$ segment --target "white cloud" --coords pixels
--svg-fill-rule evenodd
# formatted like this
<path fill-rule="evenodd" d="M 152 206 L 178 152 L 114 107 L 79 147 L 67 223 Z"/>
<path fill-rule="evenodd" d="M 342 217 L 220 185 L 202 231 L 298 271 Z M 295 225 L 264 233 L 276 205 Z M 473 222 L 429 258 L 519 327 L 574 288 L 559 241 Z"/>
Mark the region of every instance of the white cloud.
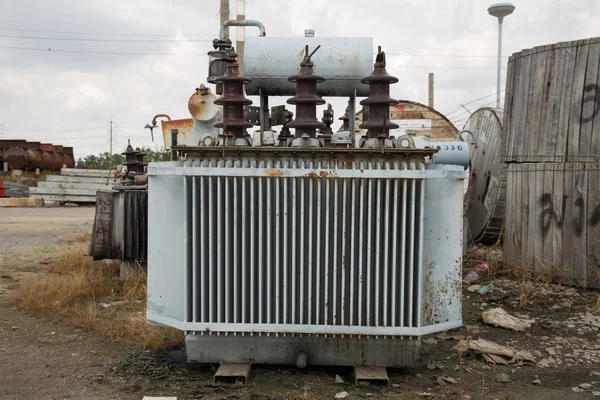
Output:
<path fill-rule="evenodd" d="M 17 136 L 75 146 L 77 156 L 107 150 L 106 125 L 109 117 L 118 122 L 116 149 L 124 148 L 129 137 L 135 145 L 150 145 L 149 132 L 141 128 L 157 113 L 168 113 L 174 118 L 188 118 L 187 100 L 196 87 L 206 79 L 207 57 L 203 55 L 212 48 L 210 40 L 218 35 L 218 0 L 109 0 L 103 1 L 47 0 L 32 8 L 25 2 L 8 2 L 0 17 L 0 27 L 53 31 L 158 34 L 166 36 L 81 35 L 31 32 L 29 36 L 129 40 L 172 40 L 176 42 L 114 42 L 56 41 L 0 38 L 0 46 L 9 46 L 133 53 L 156 53 L 177 54 L 152 56 L 22 51 L 0 48 L 0 124 L 4 125 L 5 137 Z M 488 3 L 480 0 L 370 0 L 311 0 L 275 3 L 271 0 L 247 0 L 246 17 L 264 22 L 268 36 L 301 36 L 306 28 L 315 29 L 317 36 L 373 36 L 375 46 L 381 45 L 388 54 L 388 72 L 400 79 L 392 88 L 392 95 L 398 98 L 427 102 L 427 73 L 435 72 L 436 108 L 446 113 L 469 101 L 495 92 L 496 70 L 497 21 L 487 14 Z M 600 2 L 585 0 L 529 0 L 515 3 L 517 9 L 504 22 L 504 54 L 508 55 L 522 48 L 595 36 L 600 22 Z M 347 99 L 327 98 L 334 106 L 336 118 L 343 114 Z M 256 28 L 247 28 L 246 36 L 257 35 Z M 283 104 L 286 98 L 272 99 L 272 105 Z M 231 0 L 231 14 L 236 15 L 235 2 Z M 495 100 L 491 97 L 475 105 Z M 4 35 L 17 32 L 1 31 Z"/>

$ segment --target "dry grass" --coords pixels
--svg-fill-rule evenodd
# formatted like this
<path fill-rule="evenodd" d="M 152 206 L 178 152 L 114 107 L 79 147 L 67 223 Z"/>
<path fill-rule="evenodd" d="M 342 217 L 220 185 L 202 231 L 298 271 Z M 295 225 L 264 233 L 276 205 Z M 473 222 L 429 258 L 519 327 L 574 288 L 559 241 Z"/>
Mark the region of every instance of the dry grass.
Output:
<path fill-rule="evenodd" d="M 90 232 L 86 232 L 70 238 L 68 239 L 68 243 L 72 244 L 75 243 L 89 243 L 91 239 L 91 234 Z"/>
<path fill-rule="evenodd" d="M 183 343 L 183 332 L 171 328 L 148 326 L 145 317 L 146 279 L 119 281 L 119 264 L 108 265 L 101 261 L 94 261 L 89 257 L 85 256 L 87 245 L 82 244 L 59 254 L 55 261 L 46 267 L 45 273 L 23 281 L 13 300 L 20 307 L 30 313 L 41 317 L 73 323 L 77 326 L 100 335 L 106 339 L 131 343 L 146 349 L 161 349 L 173 347 Z M 111 304 L 107 308 L 102 305 Z"/>

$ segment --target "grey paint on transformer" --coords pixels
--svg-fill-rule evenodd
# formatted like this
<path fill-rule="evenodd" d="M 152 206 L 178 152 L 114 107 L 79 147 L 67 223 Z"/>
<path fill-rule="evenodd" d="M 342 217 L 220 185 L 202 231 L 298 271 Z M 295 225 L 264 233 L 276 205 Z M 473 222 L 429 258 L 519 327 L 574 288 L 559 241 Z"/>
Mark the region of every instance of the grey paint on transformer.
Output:
<path fill-rule="evenodd" d="M 274 96 L 293 96 L 296 92 L 295 83 L 288 81 L 289 77 L 297 74 L 304 55 L 304 47 L 308 44 L 310 52 L 319 45 L 322 46 L 311 58 L 315 65 L 315 73 L 325 78 L 325 82 L 318 84 L 317 93 L 322 96 L 352 96 L 356 89 L 358 96 L 368 96 L 368 85 L 361 83 L 361 79 L 371 74 L 373 67 L 373 39 L 369 37 L 353 37 L 341 38 L 319 37 L 247 37 L 244 53 L 244 75 L 253 80 L 246 87 L 246 94 L 251 95 L 258 95 L 261 88 L 265 95 Z"/>

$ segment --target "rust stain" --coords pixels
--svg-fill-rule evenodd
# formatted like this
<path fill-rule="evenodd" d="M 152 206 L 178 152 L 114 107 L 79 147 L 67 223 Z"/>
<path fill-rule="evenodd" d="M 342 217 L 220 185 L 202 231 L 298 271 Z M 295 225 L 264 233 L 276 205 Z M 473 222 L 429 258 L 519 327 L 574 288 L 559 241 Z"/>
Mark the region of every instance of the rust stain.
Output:
<path fill-rule="evenodd" d="M 270 168 L 265 170 L 265 175 L 268 176 L 276 177 L 280 177 L 284 175 L 282 171 L 280 169 Z"/>
<path fill-rule="evenodd" d="M 171 140 L 171 129 L 178 129 L 178 145 L 196 146 L 198 143 L 193 143 L 194 139 L 194 125 L 192 117 L 187 119 L 183 119 L 167 121 L 161 121 L 161 125 L 162 127 L 164 144 L 166 148 L 170 148 Z"/>
<path fill-rule="evenodd" d="M 309 172 L 306 176 L 310 178 L 317 178 L 320 176 L 315 172 Z"/>

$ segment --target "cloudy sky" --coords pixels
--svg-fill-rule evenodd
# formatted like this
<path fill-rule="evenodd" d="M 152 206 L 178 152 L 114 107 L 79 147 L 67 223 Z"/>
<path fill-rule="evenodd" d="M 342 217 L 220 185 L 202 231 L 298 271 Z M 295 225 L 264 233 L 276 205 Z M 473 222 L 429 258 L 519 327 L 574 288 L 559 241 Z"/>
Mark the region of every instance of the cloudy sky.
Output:
<path fill-rule="evenodd" d="M 187 101 L 196 86 L 205 81 L 207 73 L 207 53 L 219 27 L 219 0 L 0 0 L 0 137 L 47 141 L 75 147 L 76 157 L 108 150 L 107 123 L 111 119 L 117 123 L 115 151 L 122 151 L 130 138 L 135 145 L 157 146 L 162 143 L 151 143 L 148 130 L 142 128 L 157 113 L 166 113 L 175 118 L 188 118 Z M 476 0 L 304 0 L 298 1 L 246 0 L 246 17 L 264 22 L 268 36 L 302 36 L 305 29 L 313 28 L 318 36 L 369 36 L 388 53 L 388 72 L 401 80 L 392 89 L 392 97 L 427 103 L 427 79 L 429 71 L 435 73 L 435 107 L 461 126 L 468 115 L 463 109 L 455 111 L 461 103 L 472 109 L 495 103 L 496 82 L 497 20 L 487 14 L 488 1 Z M 600 21 L 600 0 L 515 0 L 516 12 L 505 20 L 503 69 L 511 53 L 534 46 L 598 36 Z M 337 118 L 343 111 L 343 99 L 332 100 Z M 235 18 L 235 1 L 231 0 L 231 18 Z M 256 35 L 258 31 L 249 27 L 246 35 Z"/>

